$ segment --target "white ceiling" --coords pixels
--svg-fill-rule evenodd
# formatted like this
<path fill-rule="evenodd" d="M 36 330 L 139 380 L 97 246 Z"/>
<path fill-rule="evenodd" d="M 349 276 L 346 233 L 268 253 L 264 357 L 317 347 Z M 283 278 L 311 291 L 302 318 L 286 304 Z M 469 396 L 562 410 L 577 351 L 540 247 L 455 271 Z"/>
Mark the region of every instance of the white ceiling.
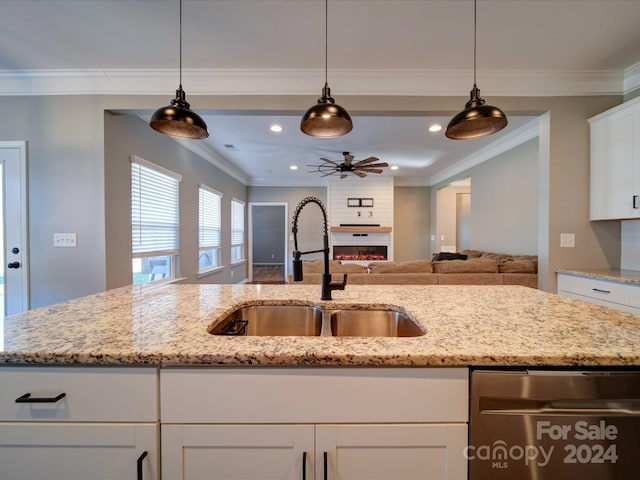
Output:
<path fill-rule="evenodd" d="M 198 95 L 255 94 L 284 94 L 309 95 L 309 107 L 320 94 L 324 77 L 324 2 L 320 0 L 183 0 L 183 84 L 192 107 L 204 116 L 213 135 L 200 148 L 252 184 L 318 184 L 319 174 L 306 173 L 321 155 L 340 161 L 342 151 L 350 151 L 359 159 L 372 155 L 400 167 L 395 176 L 432 179 L 458 162 L 515 133 L 532 118 L 510 116 L 510 125 L 500 135 L 469 141 L 451 141 L 425 130 L 433 121 L 446 125 L 448 118 L 354 116 L 354 132 L 338 139 L 312 139 L 298 131 L 299 114 L 223 115 L 198 109 Z M 166 95 L 168 104 L 177 85 L 178 35 L 178 0 L 0 0 L 0 94 L 53 94 L 86 93 Z M 478 84 L 489 104 L 493 95 L 522 95 L 622 94 L 640 85 L 640 0 L 478 0 Z M 473 2 L 469 0 L 329 0 L 329 83 L 338 104 L 346 95 L 459 95 L 461 109 L 472 85 L 473 45 Z M 268 125 L 277 120 L 285 129 L 278 135 L 268 132 Z M 290 164 L 299 164 L 299 171 L 289 171 Z M 231 151 L 224 144 L 235 145 Z"/>

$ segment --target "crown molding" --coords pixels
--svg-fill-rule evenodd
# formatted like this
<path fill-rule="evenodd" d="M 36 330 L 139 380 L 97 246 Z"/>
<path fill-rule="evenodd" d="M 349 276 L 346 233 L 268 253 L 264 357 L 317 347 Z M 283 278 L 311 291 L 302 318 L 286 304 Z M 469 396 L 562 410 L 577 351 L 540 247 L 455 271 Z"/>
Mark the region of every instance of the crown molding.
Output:
<path fill-rule="evenodd" d="M 95 69 L 91 70 L 0 70 L 0 96 L 33 95 L 167 95 L 176 89 L 178 78 L 178 69 Z M 500 96 L 566 96 L 589 95 L 618 95 L 640 86 L 640 63 L 622 71 L 478 71 L 478 83 L 483 95 Z M 183 69 L 183 84 L 190 95 L 311 95 L 320 93 L 324 71 L 317 69 Z M 355 70 L 343 69 L 330 71 L 330 86 L 342 95 L 385 95 L 458 96 L 471 90 L 473 74 L 471 70 Z"/>
<path fill-rule="evenodd" d="M 639 62 L 625 69 L 624 74 L 624 85 L 623 92 L 625 95 L 639 88 L 640 88 L 640 62 Z"/>
<path fill-rule="evenodd" d="M 493 143 L 469 156 L 462 159 L 450 167 L 445 169 L 430 177 L 428 185 L 431 186 L 444 182 L 461 173 L 471 168 L 495 157 L 524 143 L 529 140 L 536 138 L 539 134 L 539 119 L 536 118 L 516 130 L 510 135 L 502 137 Z"/>

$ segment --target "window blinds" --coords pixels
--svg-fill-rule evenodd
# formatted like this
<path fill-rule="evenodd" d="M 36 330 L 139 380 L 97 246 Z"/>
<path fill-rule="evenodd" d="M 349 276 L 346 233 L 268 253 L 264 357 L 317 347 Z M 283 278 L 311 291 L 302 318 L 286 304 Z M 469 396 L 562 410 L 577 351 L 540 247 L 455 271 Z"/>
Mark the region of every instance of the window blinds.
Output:
<path fill-rule="evenodd" d="M 221 248 L 221 202 L 222 195 L 204 186 L 200 186 L 199 191 L 199 249 Z"/>
<path fill-rule="evenodd" d="M 174 254 L 178 254 L 179 242 L 179 216 L 178 212 L 180 176 L 137 157 L 133 157 L 131 165 L 132 184 L 131 193 L 132 245 L 133 257 L 141 257 Z"/>
<path fill-rule="evenodd" d="M 240 201 L 236 200 L 231 200 L 231 224 L 232 222 L 231 242 L 232 246 L 240 245 L 244 245 L 244 203 Z"/>

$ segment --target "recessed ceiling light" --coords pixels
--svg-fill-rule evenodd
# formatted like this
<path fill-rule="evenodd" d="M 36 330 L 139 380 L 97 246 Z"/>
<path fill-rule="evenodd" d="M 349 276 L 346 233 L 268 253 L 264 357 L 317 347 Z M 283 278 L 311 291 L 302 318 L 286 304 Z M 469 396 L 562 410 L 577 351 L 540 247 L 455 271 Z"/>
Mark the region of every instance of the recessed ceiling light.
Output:
<path fill-rule="evenodd" d="M 389 168 L 392 170 L 398 170 L 399 168 L 399 166 L 395 165 L 394 165 Z"/>
<path fill-rule="evenodd" d="M 439 131 L 442 130 L 442 126 L 439 124 L 434 124 L 429 127 L 429 131 L 434 133 Z"/>
<path fill-rule="evenodd" d="M 281 125 L 277 124 L 274 124 L 270 126 L 270 130 L 275 133 L 279 133 L 283 131 L 283 127 Z"/>
<path fill-rule="evenodd" d="M 289 168 L 291 170 L 297 170 L 298 168 L 298 166 L 296 165 L 290 165 Z"/>

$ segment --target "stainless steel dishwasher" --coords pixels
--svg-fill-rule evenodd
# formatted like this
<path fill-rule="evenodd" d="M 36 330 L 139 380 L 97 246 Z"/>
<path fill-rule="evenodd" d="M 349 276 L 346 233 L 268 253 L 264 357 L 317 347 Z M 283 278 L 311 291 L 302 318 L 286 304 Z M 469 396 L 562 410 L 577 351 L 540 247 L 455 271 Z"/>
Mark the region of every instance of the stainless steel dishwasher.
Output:
<path fill-rule="evenodd" d="M 640 371 L 580 371 L 520 370 L 514 371 L 476 370 L 471 373 L 471 398 L 470 441 L 465 453 L 469 461 L 469 480 L 635 480 L 640 478 Z"/>

